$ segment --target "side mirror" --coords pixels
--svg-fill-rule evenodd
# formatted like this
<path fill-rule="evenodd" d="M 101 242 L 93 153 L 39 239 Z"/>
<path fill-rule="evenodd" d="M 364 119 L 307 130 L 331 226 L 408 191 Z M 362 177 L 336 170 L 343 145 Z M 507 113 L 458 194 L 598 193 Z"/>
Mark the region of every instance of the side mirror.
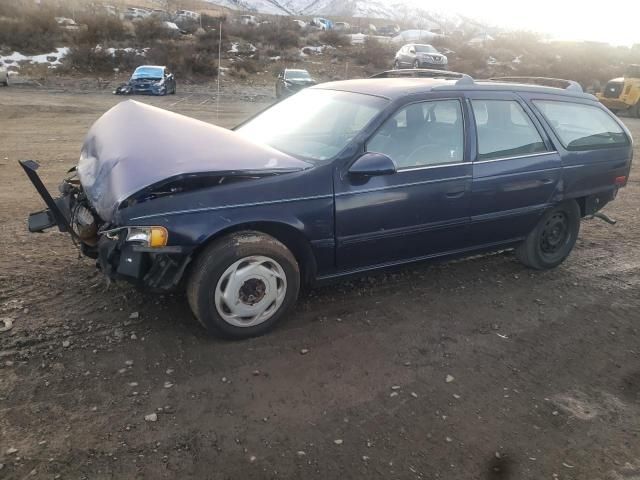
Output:
<path fill-rule="evenodd" d="M 390 175 L 396 173 L 397 169 L 395 162 L 388 156 L 382 153 L 374 152 L 367 152 L 357 159 L 351 166 L 348 171 L 350 175 L 361 176 L 373 176 Z"/>

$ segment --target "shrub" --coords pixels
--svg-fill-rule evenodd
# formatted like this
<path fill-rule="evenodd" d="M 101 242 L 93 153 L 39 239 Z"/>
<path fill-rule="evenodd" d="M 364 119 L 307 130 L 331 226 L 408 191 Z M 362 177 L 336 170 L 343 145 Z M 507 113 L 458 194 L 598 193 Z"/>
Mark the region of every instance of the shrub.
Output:
<path fill-rule="evenodd" d="M 63 70 L 79 72 L 102 73 L 113 72 L 114 68 L 118 67 L 115 57 L 110 54 L 107 50 L 101 48 L 91 47 L 87 45 L 82 45 L 71 48 L 63 61 Z"/>
<path fill-rule="evenodd" d="M 171 37 L 171 32 L 164 24 L 162 20 L 154 16 L 150 16 L 136 21 L 134 24 L 135 32 L 137 40 L 140 45 L 145 45 L 157 40 L 167 39 Z"/>
<path fill-rule="evenodd" d="M 34 52 L 35 53 L 41 53 L 53 50 L 61 37 L 61 31 L 56 22 L 52 12 L 36 10 L 27 10 L 22 16 L 15 18 L 0 18 L 0 44 L 24 53 Z"/>
<path fill-rule="evenodd" d="M 260 38 L 259 32 L 257 27 L 252 26 L 248 25 L 244 25 L 237 23 L 231 23 L 227 25 L 223 25 L 223 32 L 229 36 L 239 38 L 246 41 L 254 44 L 257 43 Z"/>
<path fill-rule="evenodd" d="M 239 38 L 251 43 L 279 49 L 291 48 L 300 46 L 300 30 L 296 25 L 286 21 L 264 24 L 256 26 L 233 24 L 223 26 L 223 32 L 230 36 Z"/>
<path fill-rule="evenodd" d="M 165 65 L 178 76 L 186 77 L 192 75 L 196 75 L 217 76 L 217 68 L 216 55 L 205 51 L 199 51 L 195 45 L 190 43 L 188 44 L 172 42 L 158 42 L 148 51 L 146 62 L 161 65 Z"/>
<path fill-rule="evenodd" d="M 385 68 L 391 65 L 394 55 L 394 50 L 392 45 L 382 43 L 375 38 L 367 37 L 361 49 L 358 50 L 355 55 L 355 61 L 362 65 L 369 65 L 378 68 Z"/>
<path fill-rule="evenodd" d="M 216 17 L 206 14 L 201 14 L 201 24 L 204 29 L 218 29 L 221 22 L 223 25 L 223 33 L 225 29 L 227 20 L 226 14 L 220 17 Z"/>
<path fill-rule="evenodd" d="M 269 45 L 279 49 L 299 46 L 299 40 L 300 36 L 299 31 L 294 28 L 291 24 L 281 22 L 277 23 L 262 24 L 257 27 L 257 31 L 259 42 L 265 45 Z"/>
<path fill-rule="evenodd" d="M 260 65 L 256 60 L 252 59 L 243 59 L 234 63 L 233 68 L 237 71 L 243 71 L 246 73 L 253 74 L 257 73 L 260 69 Z"/>
<path fill-rule="evenodd" d="M 248 74 L 244 69 L 240 68 L 238 69 L 234 68 L 229 71 L 229 74 L 233 77 L 238 78 L 243 80 L 247 78 Z"/>
<path fill-rule="evenodd" d="M 219 35 L 220 35 L 218 30 L 210 30 L 197 35 L 196 45 L 198 50 L 202 52 L 206 52 L 215 54 L 217 58 L 218 50 L 218 46 L 220 38 Z M 223 28 L 222 37 L 222 49 L 224 52 L 227 47 L 227 37 L 224 29 Z"/>
<path fill-rule="evenodd" d="M 351 44 L 349 37 L 334 30 L 328 30 L 321 33 L 319 37 L 320 42 L 336 47 L 347 46 Z"/>
<path fill-rule="evenodd" d="M 86 30 L 83 30 L 78 36 L 78 42 L 93 45 L 105 43 L 109 43 L 113 41 L 120 41 L 126 39 L 128 35 L 125 27 L 122 21 L 117 17 L 105 14 L 88 16 L 80 18 L 79 23 L 86 25 Z"/>

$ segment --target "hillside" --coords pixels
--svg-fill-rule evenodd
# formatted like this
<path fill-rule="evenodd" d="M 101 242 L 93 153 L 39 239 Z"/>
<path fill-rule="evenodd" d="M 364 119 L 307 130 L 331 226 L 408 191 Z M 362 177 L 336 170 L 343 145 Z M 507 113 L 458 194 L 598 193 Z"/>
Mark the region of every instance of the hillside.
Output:
<path fill-rule="evenodd" d="M 448 15 L 436 14 L 424 8 L 417 3 L 403 2 L 396 0 L 373 0 L 369 1 L 359 0 L 206 0 L 207 2 L 237 10 L 242 10 L 268 14 L 285 15 L 303 15 L 307 16 L 320 15 L 348 17 L 377 18 L 398 21 L 416 20 L 428 23 L 439 24 L 445 23 L 458 26 L 464 21 L 461 17 L 454 14 Z"/>

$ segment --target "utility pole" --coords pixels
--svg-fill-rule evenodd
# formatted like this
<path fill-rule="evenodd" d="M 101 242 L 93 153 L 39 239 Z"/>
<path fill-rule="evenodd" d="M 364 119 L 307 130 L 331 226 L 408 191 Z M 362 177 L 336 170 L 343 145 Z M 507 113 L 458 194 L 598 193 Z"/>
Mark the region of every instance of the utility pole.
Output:
<path fill-rule="evenodd" d="M 216 119 L 218 122 L 219 116 L 220 89 L 221 64 L 221 58 L 222 36 L 222 19 L 219 22 L 219 41 L 218 56 L 217 79 L 217 84 L 216 107 Z"/>

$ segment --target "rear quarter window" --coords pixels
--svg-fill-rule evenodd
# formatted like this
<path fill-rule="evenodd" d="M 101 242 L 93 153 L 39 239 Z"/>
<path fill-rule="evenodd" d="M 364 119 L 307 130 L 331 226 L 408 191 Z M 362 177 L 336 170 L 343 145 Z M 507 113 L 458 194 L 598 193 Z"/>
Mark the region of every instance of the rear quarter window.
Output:
<path fill-rule="evenodd" d="M 478 159 L 482 161 L 541 153 L 546 153 L 547 149 L 542 138 L 531 120 L 518 102 L 511 100 L 471 100 L 476 125 L 478 140 Z"/>
<path fill-rule="evenodd" d="M 618 123 L 605 111 L 597 106 L 562 101 L 542 100 L 533 100 L 534 104 L 550 125 L 566 150 L 586 150 L 628 145 L 629 139 Z"/>

